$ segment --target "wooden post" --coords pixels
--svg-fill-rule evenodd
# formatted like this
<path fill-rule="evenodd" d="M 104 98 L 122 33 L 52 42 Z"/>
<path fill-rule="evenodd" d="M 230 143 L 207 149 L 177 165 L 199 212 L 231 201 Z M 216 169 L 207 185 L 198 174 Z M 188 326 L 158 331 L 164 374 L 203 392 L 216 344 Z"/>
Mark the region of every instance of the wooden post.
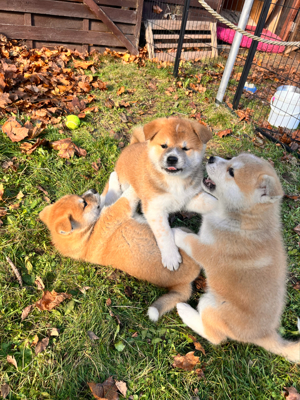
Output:
<path fill-rule="evenodd" d="M 131 42 L 127 38 L 123 33 L 114 23 L 107 15 L 100 6 L 97 5 L 94 0 L 83 0 L 83 3 L 89 7 L 89 8 L 93 13 L 96 17 L 98 19 L 102 20 L 104 24 L 108 27 L 119 40 L 127 49 L 128 51 L 134 55 L 138 55 L 138 51 Z"/>
<path fill-rule="evenodd" d="M 217 39 L 217 24 L 216 22 L 212 22 L 210 23 L 211 37 L 211 41 L 212 55 L 211 53 L 212 58 L 218 57 Z"/>
<path fill-rule="evenodd" d="M 82 30 L 87 31 L 89 30 L 89 19 L 83 19 L 83 23 Z M 89 45 L 87 44 L 83 44 L 82 47 L 82 52 L 89 52 Z"/>
<path fill-rule="evenodd" d="M 30 13 L 24 13 L 24 25 L 28 26 L 32 26 L 32 14 Z M 33 48 L 33 41 L 31 40 L 26 40 L 26 43 L 29 48 Z"/>
<path fill-rule="evenodd" d="M 146 36 L 147 50 L 148 50 L 149 58 L 150 60 L 154 58 L 154 41 L 152 29 L 152 24 L 150 21 L 146 21 L 148 22 L 145 22 L 146 28 L 146 33 L 145 31 Z"/>

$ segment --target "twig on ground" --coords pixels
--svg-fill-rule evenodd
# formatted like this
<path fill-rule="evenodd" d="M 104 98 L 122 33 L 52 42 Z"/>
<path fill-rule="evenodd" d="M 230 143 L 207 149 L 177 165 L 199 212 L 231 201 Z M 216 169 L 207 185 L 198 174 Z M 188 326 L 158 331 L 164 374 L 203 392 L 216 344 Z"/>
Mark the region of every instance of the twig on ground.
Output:
<path fill-rule="evenodd" d="M 18 270 L 11 260 L 7 255 L 6 258 L 6 259 L 14 273 L 19 283 L 21 288 L 23 287 L 22 280 L 21 276 Z"/>

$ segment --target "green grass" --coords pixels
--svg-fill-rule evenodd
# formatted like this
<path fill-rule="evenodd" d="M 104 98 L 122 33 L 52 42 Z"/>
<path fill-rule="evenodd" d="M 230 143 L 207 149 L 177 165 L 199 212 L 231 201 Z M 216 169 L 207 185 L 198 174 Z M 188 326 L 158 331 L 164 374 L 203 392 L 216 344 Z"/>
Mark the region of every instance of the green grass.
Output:
<path fill-rule="evenodd" d="M 294 385 L 299 389 L 299 367 L 254 346 L 229 342 L 216 347 L 199 337 L 207 356 L 196 350 L 206 377 L 199 379 L 195 373 L 172 368 L 173 356 L 195 350 L 187 334 L 192 333 L 181 321 L 174 310 L 154 325 L 146 316 L 147 307 L 164 291 L 110 268 L 79 262 L 60 256 L 51 244 L 48 232 L 38 218 L 38 214 L 47 204 L 38 186 L 46 190 L 52 202 L 67 193 L 81 193 L 90 188 L 103 189 L 120 151 L 120 142 L 125 143 L 132 127 L 158 117 L 174 115 L 189 117 L 195 108 L 209 125 L 216 130 L 232 127 L 233 135 L 222 139 L 215 136 L 208 146 L 207 155 L 217 154 L 224 157 L 231 157 L 245 150 L 273 161 L 287 194 L 300 194 L 300 163 L 281 161 L 284 152 L 280 147 L 265 141 L 261 148 L 257 146 L 252 125 L 241 122 L 224 107 L 216 108 L 213 100 L 218 85 L 210 85 L 205 93 L 185 94 L 188 82 L 195 82 L 193 66 L 184 66 L 192 71 L 180 78 L 183 85 L 179 88 L 172 76 L 172 69 L 159 69 L 149 62 L 144 69 L 134 64 L 123 64 L 110 58 L 104 58 L 97 73 L 108 85 L 108 92 L 95 92 L 100 113 L 89 115 L 78 130 L 60 132 L 49 126 L 44 135 L 49 141 L 71 136 L 76 144 L 87 150 L 87 158 L 60 159 L 55 151 L 40 147 L 30 156 L 22 154 L 18 143 L 12 143 L 2 132 L 0 143 L 0 179 L 5 188 L 4 201 L 0 203 L 8 212 L 1 230 L 0 281 L 0 385 L 7 382 L 12 390 L 8 399 L 48 400 L 93 399 L 86 382 L 102 382 L 110 376 L 126 382 L 129 388 L 127 398 L 170 400 L 199 398 L 204 399 L 282 399 L 283 387 Z M 300 279 L 298 235 L 292 230 L 300 221 L 300 203 L 285 199 L 282 208 L 283 234 L 289 260 L 289 267 L 294 279 Z M 34 282 L 37 275 L 42 278 L 47 290 L 72 293 L 72 300 L 67 300 L 51 312 L 35 310 L 22 322 L 21 315 L 23 309 L 42 297 Z M 296 317 L 300 315 L 300 293 L 288 282 L 287 304 L 282 320 L 281 330 L 285 337 L 295 337 Z M 61 329 L 59 337 L 50 337 L 49 347 L 36 357 L 30 344 L 36 334 L 41 339 L 47 336 L 49 329 L 54 327 Z M 9 256 L 20 271 L 25 286 L 21 290 L 4 256 Z M 104 103 L 108 97 L 117 102 L 123 100 L 132 102 L 129 108 L 107 108 Z M 13 158 L 19 165 L 17 171 L 1 169 L 1 164 Z M 183 220 L 176 216 L 175 225 L 184 224 L 195 229 L 200 219 Z M 125 93 L 120 98 L 116 93 L 121 86 L 137 90 L 132 94 Z M 17 209 L 10 208 L 21 190 L 24 195 Z M 18 371 L 6 359 L 7 355 L 15 356 L 18 364 Z M 86 334 L 90 329 L 101 339 L 92 342 Z M 97 173 L 91 165 L 101 158 L 101 168 Z M 120 341 L 125 347 L 120 353 L 114 345 Z M 200 293 L 195 293 L 190 302 L 195 306 Z M 121 325 L 109 314 L 109 309 L 120 318 Z M 123 112 L 130 121 L 123 123 L 120 116 Z M 171 96 L 165 93 L 169 87 L 175 88 Z M 92 287 L 83 294 L 79 289 L 85 286 Z M 113 304 L 109 307 L 105 304 L 109 297 Z M 149 83 L 155 84 L 156 89 L 148 87 Z M 132 291 L 132 297 L 128 291 L 128 286 Z"/>

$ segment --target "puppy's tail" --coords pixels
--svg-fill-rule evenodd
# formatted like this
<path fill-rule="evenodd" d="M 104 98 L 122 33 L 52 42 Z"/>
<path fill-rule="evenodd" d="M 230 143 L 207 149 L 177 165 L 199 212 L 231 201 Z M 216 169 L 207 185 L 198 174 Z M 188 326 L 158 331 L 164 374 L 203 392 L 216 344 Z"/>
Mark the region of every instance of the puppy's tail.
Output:
<path fill-rule="evenodd" d="M 142 142 L 146 141 L 143 129 L 143 126 L 136 126 L 138 127 L 134 128 L 130 141 L 130 144 L 133 144 Z"/>
<path fill-rule="evenodd" d="M 284 357 L 291 362 L 300 363 L 300 341 L 293 342 L 285 340 L 278 334 L 274 332 L 274 335 L 259 339 L 253 342 L 254 343 L 273 353 Z"/>
<path fill-rule="evenodd" d="M 184 284 L 178 285 L 171 287 L 169 292 L 159 298 L 149 307 L 148 312 L 149 319 L 156 323 L 160 317 L 167 312 L 171 310 L 175 307 L 177 303 L 182 302 L 186 302 L 190 297 L 192 293 L 192 287 L 191 283 L 187 283 L 189 284 Z"/>

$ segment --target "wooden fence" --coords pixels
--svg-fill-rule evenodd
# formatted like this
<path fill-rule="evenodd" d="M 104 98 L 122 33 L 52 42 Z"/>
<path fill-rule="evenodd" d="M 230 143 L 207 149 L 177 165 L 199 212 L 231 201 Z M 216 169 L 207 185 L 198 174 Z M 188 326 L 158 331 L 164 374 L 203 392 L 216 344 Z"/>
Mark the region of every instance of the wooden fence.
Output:
<path fill-rule="evenodd" d="M 81 51 L 96 49 L 101 51 L 108 47 L 112 49 L 123 51 L 127 49 L 132 53 L 137 54 L 143 6 L 143 0 L 0 0 L 0 32 L 12 39 L 26 39 L 30 47 L 39 48 L 44 46 L 51 47 L 62 45 Z"/>

